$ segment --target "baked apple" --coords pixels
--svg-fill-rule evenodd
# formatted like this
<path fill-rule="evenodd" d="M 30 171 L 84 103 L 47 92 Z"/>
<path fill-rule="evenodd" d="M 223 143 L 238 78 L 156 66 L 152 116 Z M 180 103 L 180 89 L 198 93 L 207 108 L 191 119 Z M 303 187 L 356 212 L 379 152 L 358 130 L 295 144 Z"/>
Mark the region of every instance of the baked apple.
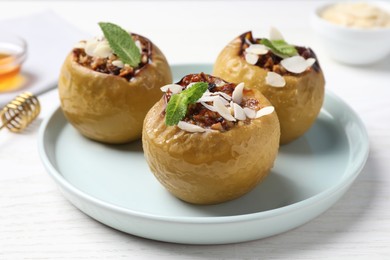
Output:
<path fill-rule="evenodd" d="M 161 50 L 148 39 L 140 35 L 132 33 L 131 37 L 138 49 L 140 56 L 140 61 L 136 66 L 131 66 L 122 61 L 111 48 L 106 38 L 102 37 L 79 42 L 67 57 L 62 67 L 58 84 L 62 110 L 67 119 L 80 133 L 89 138 L 100 142 L 116 144 L 125 143 L 141 138 L 143 121 L 147 112 L 162 96 L 160 87 L 172 82 L 171 70 Z"/>
<path fill-rule="evenodd" d="M 272 167 L 279 148 L 280 128 L 278 119 L 269 101 L 256 89 L 250 89 L 245 87 L 244 83 L 236 84 L 226 82 L 222 79 L 201 73 L 187 75 L 177 83 L 161 87 L 165 94 L 162 99 L 153 106 L 145 118 L 142 138 L 145 157 L 153 174 L 168 191 L 178 198 L 187 202 L 197 204 L 215 204 L 238 198 L 251 190 L 266 177 Z M 204 92 L 198 93 L 202 86 Z M 195 99 L 194 92 L 198 95 Z"/>
<path fill-rule="evenodd" d="M 251 32 L 247 32 L 236 38 L 225 47 L 218 56 L 213 69 L 214 75 L 234 83 L 244 82 L 246 86 L 260 90 L 275 108 L 281 127 L 281 144 L 289 143 L 302 135 L 309 129 L 316 119 L 323 103 L 325 82 L 323 74 L 315 54 L 310 48 L 289 45 L 283 39 L 281 35 L 278 31 L 272 31 L 270 39 L 258 39 L 253 37 Z"/>

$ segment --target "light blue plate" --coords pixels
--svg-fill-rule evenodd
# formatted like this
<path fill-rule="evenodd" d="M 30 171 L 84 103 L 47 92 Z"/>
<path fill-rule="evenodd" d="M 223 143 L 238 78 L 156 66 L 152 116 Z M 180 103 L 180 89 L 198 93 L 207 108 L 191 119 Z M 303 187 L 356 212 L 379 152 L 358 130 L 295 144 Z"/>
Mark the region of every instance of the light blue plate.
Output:
<path fill-rule="evenodd" d="M 369 147 L 367 134 L 363 123 L 351 108 L 333 94 L 326 93 L 324 106 L 315 124 L 304 136 L 290 144 L 281 147 L 275 166 L 267 179 L 250 193 L 234 201 L 212 206 L 195 206 L 181 201 L 170 195 L 158 182 L 150 171 L 144 158 L 140 141 L 125 145 L 106 145 L 89 140 L 81 136 L 65 119 L 59 108 L 41 125 L 39 137 L 39 149 L 42 161 L 49 173 L 57 183 L 65 196 L 78 208 L 100 222 L 119 230 L 142 237 L 170 242 L 197 244 L 215 244 L 247 241 L 262 238 L 284 232 L 305 223 L 321 214 L 336 202 L 350 186 L 363 167 L 368 155 Z M 211 72 L 211 65 L 190 65 L 172 66 L 175 80 L 189 73 Z"/>

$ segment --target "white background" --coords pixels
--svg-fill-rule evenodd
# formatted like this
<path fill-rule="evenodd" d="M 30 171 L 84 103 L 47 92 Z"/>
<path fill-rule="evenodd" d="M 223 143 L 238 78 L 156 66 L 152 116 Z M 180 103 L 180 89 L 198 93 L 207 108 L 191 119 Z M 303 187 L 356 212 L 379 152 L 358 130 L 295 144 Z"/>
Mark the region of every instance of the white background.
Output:
<path fill-rule="evenodd" d="M 198 246 L 171 244 L 147 240 L 113 230 L 93 220 L 76 209 L 63 197 L 42 166 L 37 151 L 37 132 L 40 124 L 47 114 L 59 105 L 56 90 L 40 96 L 43 110 L 40 117 L 28 130 L 21 134 L 11 134 L 6 130 L 0 131 L 0 259 L 200 259 L 204 258 L 235 259 L 390 259 L 390 90 L 390 57 L 373 65 L 356 67 L 339 64 L 328 58 L 309 26 L 309 15 L 322 1 L 132 1 L 0 1 L 1 19 L 14 18 L 45 10 L 52 10 L 71 24 L 92 35 L 100 35 L 98 21 L 110 21 L 148 37 L 164 52 L 170 63 L 190 63 L 213 62 L 221 49 L 233 38 L 245 31 L 252 29 L 257 36 L 266 35 L 271 25 L 280 29 L 288 41 L 300 45 L 309 45 L 315 50 L 323 68 L 327 83 L 326 88 L 339 96 L 361 116 L 368 130 L 371 148 L 369 159 L 364 169 L 347 194 L 332 208 L 311 222 L 289 232 L 261 240 L 238 244 L 214 246 Z"/>

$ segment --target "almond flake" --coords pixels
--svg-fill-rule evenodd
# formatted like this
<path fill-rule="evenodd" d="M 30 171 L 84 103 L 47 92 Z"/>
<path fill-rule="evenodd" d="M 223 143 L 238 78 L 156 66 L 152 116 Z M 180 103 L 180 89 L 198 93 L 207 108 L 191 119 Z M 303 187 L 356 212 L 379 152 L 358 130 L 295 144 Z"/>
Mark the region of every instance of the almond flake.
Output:
<path fill-rule="evenodd" d="M 253 119 L 256 117 L 256 111 L 252 109 L 246 107 L 244 108 L 243 109 L 245 113 L 248 118 Z"/>
<path fill-rule="evenodd" d="M 136 42 L 135 40 L 135 45 L 136 45 L 140 52 L 141 54 L 142 52 L 142 45 L 140 41 L 138 39 Z"/>
<path fill-rule="evenodd" d="M 86 45 L 86 42 L 79 42 L 75 44 L 74 47 L 74 48 L 85 49 Z"/>
<path fill-rule="evenodd" d="M 235 103 L 240 104 L 241 104 L 243 96 L 244 83 L 239 83 L 235 88 L 232 94 L 232 99 Z"/>
<path fill-rule="evenodd" d="M 170 84 L 166 85 L 160 88 L 162 92 L 167 92 L 169 88 L 169 90 L 173 93 L 171 94 L 176 94 L 181 92 L 182 90 L 182 86 L 177 84 Z"/>
<path fill-rule="evenodd" d="M 223 80 L 218 79 L 213 83 L 215 83 L 217 87 L 220 87 L 226 84 Z"/>
<path fill-rule="evenodd" d="M 102 41 L 98 43 L 98 44 L 94 50 L 94 56 L 101 58 L 106 58 L 110 56 L 113 52 L 109 45 L 107 41 Z"/>
<path fill-rule="evenodd" d="M 268 39 L 272 41 L 275 40 L 284 40 L 284 38 L 280 31 L 274 27 L 271 27 L 270 29 L 269 36 L 270 34 L 270 39 Z"/>
<path fill-rule="evenodd" d="M 178 125 L 177 126 L 181 129 L 188 132 L 204 132 L 207 130 L 199 126 L 189 123 L 188 123 L 184 121 L 179 121 Z"/>
<path fill-rule="evenodd" d="M 213 102 L 215 99 L 216 98 L 218 97 L 214 96 L 203 95 L 200 99 L 197 100 L 197 103 L 208 102 Z"/>
<path fill-rule="evenodd" d="M 221 92 L 210 92 L 208 93 L 204 93 L 202 97 L 200 99 L 201 102 L 208 102 L 213 101 L 217 99 L 219 99 L 225 106 L 229 104 L 229 101 L 225 99 L 227 99 L 231 100 L 231 97 L 225 93 Z"/>
<path fill-rule="evenodd" d="M 223 105 L 228 106 L 229 105 L 229 101 L 228 101 L 222 97 L 220 96 L 215 96 L 215 99 L 213 100 L 217 100 L 218 99 L 221 103 L 222 101 Z"/>
<path fill-rule="evenodd" d="M 215 108 L 213 108 L 215 107 L 204 102 L 200 102 L 201 104 L 209 110 L 215 112 L 217 112 Z"/>
<path fill-rule="evenodd" d="M 218 94 L 219 95 L 225 99 L 229 101 L 232 100 L 232 97 L 229 95 L 223 92 L 221 92 L 217 91 L 219 92 L 214 92 L 214 94 Z"/>
<path fill-rule="evenodd" d="M 244 120 L 246 119 L 246 115 L 242 107 L 239 105 L 235 103 L 233 103 L 234 117 L 238 120 Z"/>
<path fill-rule="evenodd" d="M 261 109 L 256 112 L 256 118 L 259 118 L 266 115 L 270 114 L 274 112 L 274 107 L 272 106 L 268 106 L 266 107 L 265 107 Z"/>
<path fill-rule="evenodd" d="M 305 61 L 307 62 L 307 66 L 310 67 L 316 62 L 316 59 L 314 58 L 309 58 Z"/>
<path fill-rule="evenodd" d="M 124 67 L 124 63 L 120 60 L 116 60 L 112 61 L 112 64 L 117 67 L 122 68 Z"/>
<path fill-rule="evenodd" d="M 247 48 L 246 48 L 245 52 L 249 54 L 262 55 L 268 53 L 269 49 L 265 45 L 259 44 L 252 44 Z"/>
<path fill-rule="evenodd" d="M 267 85 L 269 85 L 273 87 L 284 87 L 286 84 L 285 79 L 280 75 L 274 72 L 267 72 L 267 75 L 265 79 Z"/>
<path fill-rule="evenodd" d="M 298 74 L 304 72 L 314 64 L 315 60 L 314 58 L 310 58 L 307 60 L 301 56 L 294 56 L 292 57 L 286 58 L 281 61 L 281 64 L 287 71 Z"/>
<path fill-rule="evenodd" d="M 213 103 L 213 106 L 220 115 L 225 119 L 229 121 L 236 121 L 236 120 L 231 114 L 229 109 L 224 105 L 220 99 L 216 99 Z"/>
<path fill-rule="evenodd" d="M 258 55 L 250 53 L 246 53 L 245 56 L 245 58 L 246 62 L 253 65 L 256 64 L 259 58 Z"/>
<path fill-rule="evenodd" d="M 95 39 L 91 39 L 86 42 L 85 49 L 86 54 L 90 56 L 94 56 L 94 53 L 95 49 L 99 43 L 97 40 L 98 39 L 93 38 Z"/>

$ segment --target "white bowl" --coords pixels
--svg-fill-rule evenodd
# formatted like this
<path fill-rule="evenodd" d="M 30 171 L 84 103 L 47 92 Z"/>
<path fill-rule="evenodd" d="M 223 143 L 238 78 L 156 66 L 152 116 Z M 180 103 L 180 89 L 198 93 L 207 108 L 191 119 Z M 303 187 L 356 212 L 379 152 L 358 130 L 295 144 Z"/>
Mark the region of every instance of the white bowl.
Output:
<path fill-rule="evenodd" d="M 353 65 L 361 65 L 374 63 L 387 57 L 390 53 L 390 28 L 378 28 L 368 29 L 352 28 L 332 23 L 322 18 L 320 14 L 327 8 L 335 3 L 328 3 L 317 8 L 311 15 L 311 25 L 324 48 L 331 58 L 340 62 Z M 390 4 L 383 2 L 369 2 L 369 4 L 375 5 L 386 11 L 390 12 Z"/>

